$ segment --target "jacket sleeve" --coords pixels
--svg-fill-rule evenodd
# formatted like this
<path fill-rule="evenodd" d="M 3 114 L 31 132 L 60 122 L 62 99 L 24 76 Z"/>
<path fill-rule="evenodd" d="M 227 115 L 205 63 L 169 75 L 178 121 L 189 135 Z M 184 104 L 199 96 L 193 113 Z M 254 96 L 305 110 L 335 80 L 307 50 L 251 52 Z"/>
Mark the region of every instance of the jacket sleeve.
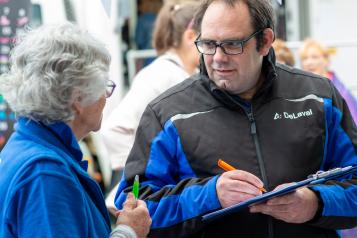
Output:
<path fill-rule="evenodd" d="M 149 105 L 146 109 L 139 125 L 134 144 L 125 167 L 124 174 L 115 199 L 116 206 L 121 209 L 126 197 L 126 193 L 130 191 L 135 175 L 138 174 L 140 178 L 140 198 L 146 201 L 152 220 L 152 225 L 149 237 L 183 237 L 197 232 L 202 226 L 201 219 L 201 215 L 221 207 L 216 194 L 216 185 L 217 177 L 199 178 L 196 176 L 187 160 L 180 142 L 180 138 L 175 127 L 172 118 L 161 124 L 157 116 Z"/>
<path fill-rule="evenodd" d="M 104 143 L 107 149 L 109 158 L 111 162 L 112 169 L 117 170 L 123 168 L 134 142 L 136 130 L 138 126 L 141 117 L 148 103 L 158 95 L 147 81 L 147 78 L 143 78 L 142 74 L 139 73 L 135 78 L 133 84 L 128 92 L 120 103 L 112 112 L 108 118 L 103 124 L 101 131 Z"/>
<path fill-rule="evenodd" d="M 357 165 L 357 156 L 356 152 L 357 146 L 357 129 L 347 105 L 345 101 L 332 85 L 333 94 L 332 99 L 325 99 L 324 103 L 326 123 L 326 135 L 324 160 L 321 169 L 326 170 L 338 167 L 343 167 L 351 165 Z M 311 187 L 320 197 L 322 204 L 322 213 L 320 218 L 314 220 L 313 224 L 319 226 L 331 229 L 345 229 L 357 226 L 357 175 L 356 174 L 338 180 L 330 181 L 323 185 L 318 185 Z"/>
<path fill-rule="evenodd" d="M 137 236 L 135 232 L 131 227 L 126 225 L 120 224 L 112 231 L 109 237 L 110 238 L 137 238 Z"/>

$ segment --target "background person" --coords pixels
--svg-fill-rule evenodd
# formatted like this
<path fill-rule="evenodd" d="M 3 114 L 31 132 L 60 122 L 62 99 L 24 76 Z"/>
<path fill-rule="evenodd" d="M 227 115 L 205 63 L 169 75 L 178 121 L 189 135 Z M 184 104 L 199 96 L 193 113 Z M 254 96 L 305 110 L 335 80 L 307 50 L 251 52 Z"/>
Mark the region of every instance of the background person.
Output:
<path fill-rule="evenodd" d="M 73 24 L 67 23 L 56 26 L 45 26 L 29 32 L 20 39 L 11 54 L 11 71 L 0 78 L 0 92 L 5 98 L 16 115 L 18 120 L 14 132 L 1 152 L 0 169 L 0 196 L 3 200 L 0 204 L 0 237 L 108 237 L 111 229 L 108 214 L 100 187 L 87 173 L 87 161 L 82 160 L 82 154 L 78 142 L 90 132 L 100 130 L 102 113 L 107 97 L 110 97 L 115 87 L 114 83 L 108 79 L 110 56 L 103 44 Z M 149 229 L 151 221 L 145 203 L 138 200 L 138 206 L 125 207 L 119 216 L 118 227 L 112 237 L 145 237 Z M 131 228 L 124 225 L 133 225 L 133 218 L 137 224 Z M 132 200 L 129 195 L 128 204 Z"/>
<path fill-rule="evenodd" d="M 272 46 L 274 49 L 275 54 L 276 58 L 276 61 L 280 63 L 285 64 L 289 66 L 294 67 L 295 65 L 295 59 L 292 51 L 287 47 L 286 42 L 280 39 L 275 39 L 272 45 Z"/>
<path fill-rule="evenodd" d="M 141 176 L 140 198 L 145 200 L 153 220 L 149 236 L 154 237 L 297 237 L 339 237 L 337 229 L 357 226 L 357 205 L 354 198 L 357 192 L 357 175 L 352 176 L 340 181 L 330 181 L 325 185 L 306 187 L 281 197 L 223 217 L 209 223 L 202 223 L 201 216 L 209 212 L 236 204 L 261 194 L 260 188 L 264 186 L 268 191 L 290 182 L 302 180 L 316 171 L 357 164 L 357 129 L 342 98 L 329 80 L 280 64 L 276 64 L 271 46 L 274 39 L 274 13 L 270 0 L 206 0 L 201 2 L 195 19 L 196 25 L 200 27 L 200 35 L 196 41 L 197 48 L 202 55 L 201 72 L 162 94 L 148 105 L 140 122 L 134 144 L 125 167 L 125 180 L 121 180 L 115 204 L 120 208 L 136 174 Z M 217 160 L 221 158 L 239 170 L 225 172 L 217 166 Z M 312 110 L 311 114 L 292 119 L 284 117 L 284 113 L 296 114 Z"/>
<path fill-rule="evenodd" d="M 102 130 L 103 138 L 109 154 L 113 171 L 112 185 L 117 185 L 121 176 L 121 172 L 124 167 L 128 155 L 133 144 L 138 124 L 144 110 L 148 103 L 167 89 L 181 82 L 195 72 L 197 68 L 199 57 L 194 45 L 194 40 L 197 36 L 197 32 L 192 23 L 194 14 L 199 2 L 187 0 L 185 1 L 168 1 L 159 12 L 155 26 L 153 36 L 153 44 L 159 56 L 154 62 L 140 71 L 133 80 L 133 84 L 121 103 L 115 108 L 104 124 Z M 114 201 L 115 189 L 106 201 L 109 208 L 114 207 Z"/>
<path fill-rule="evenodd" d="M 331 80 L 334 85 L 345 100 L 348 106 L 353 118 L 356 123 L 357 121 L 357 102 L 355 98 L 347 88 L 337 76 L 335 72 L 329 69 L 330 65 L 330 51 L 323 45 L 319 42 L 313 39 L 306 39 L 301 47 L 299 51 L 302 69 L 322 76 L 327 78 Z"/>

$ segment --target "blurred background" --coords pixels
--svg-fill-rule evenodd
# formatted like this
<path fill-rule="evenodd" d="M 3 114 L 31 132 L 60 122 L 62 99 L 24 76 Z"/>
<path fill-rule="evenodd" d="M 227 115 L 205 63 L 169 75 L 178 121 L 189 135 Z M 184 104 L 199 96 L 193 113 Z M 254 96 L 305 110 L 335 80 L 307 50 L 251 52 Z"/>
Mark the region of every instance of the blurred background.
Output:
<path fill-rule="evenodd" d="M 75 22 L 106 43 L 112 55 L 111 79 L 117 83 L 117 88 L 112 97 L 108 99 L 104 114 L 104 121 L 123 97 L 129 88 L 135 75 L 141 68 L 150 63 L 156 54 L 151 45 L 151 35 L 156 16 L 162 5 L 164 0 L 0 0 L 0 74 L 8 70 L 8 55 L 16 35 L 28 27 L 37 27 L 43 24 L 50 24 L 65 21 Z M 355 97 L 357 93 L 357 80 L 354 70 L 357 64 L 354 60 L 357 53 L 357 0 L 272 0 L 276 11 L 277 19 L 277 26 L 276 31 L 277 37 L 286 41 L 287 45 L 293 52 L 297 68 L 301 66 L 298 56 L 298 50 L 304 39 L 311 37 L 321 42 L 331 49 L 332 54 L 330 68 L 337 72 L 342 81 Z M 111 166 L 99 132 L 95 133 L 84 140 L 81 144 L 85 157 L 90 163 L 90 173 L 100 184 L 104 193 L 108 193 L 111 176 Z M 0 148 L 2 148 L 13 128 L 15 117 L 0 94 Z"/>

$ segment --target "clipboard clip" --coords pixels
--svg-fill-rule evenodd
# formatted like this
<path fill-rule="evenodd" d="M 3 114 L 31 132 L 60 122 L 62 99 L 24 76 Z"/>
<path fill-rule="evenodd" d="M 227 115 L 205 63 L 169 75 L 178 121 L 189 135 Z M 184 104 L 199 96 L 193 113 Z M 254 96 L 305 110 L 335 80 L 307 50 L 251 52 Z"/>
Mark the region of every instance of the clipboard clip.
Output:
<path fill-rule="evenodd" d="M 318 171 L 314 174 L 308 176 L 308 178 L 317 179 L 323 178 L 329 176 L 336 174 L 338 174 L 342 172 L 347 171 L 353 167 L 354 166 L 346 166 L 348 167 L 339 168 L 335 168 L 330 170 L 324 171 Z"/>

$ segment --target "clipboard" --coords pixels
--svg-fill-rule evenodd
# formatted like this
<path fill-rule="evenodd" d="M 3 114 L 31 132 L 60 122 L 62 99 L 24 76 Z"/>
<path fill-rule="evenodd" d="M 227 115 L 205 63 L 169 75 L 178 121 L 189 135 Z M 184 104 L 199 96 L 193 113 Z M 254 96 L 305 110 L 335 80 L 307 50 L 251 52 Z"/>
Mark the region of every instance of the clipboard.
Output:
<path fill-rule="evenodd" d="M 337 168 L 326 171 L 319 171 L 315 174 L 311 175 L 306 179 L 298 182 L 293 183 L 286 187 L 273 191 L 268 192 L 263 194 L 239 203 L 226 208 L 221 209 L 204 215 L 202 217 L 202 221 L 208 221 L 220 218 L 220 217 L 239 211 L 248 207 L 254 204 L 264 202 L 272 198 L 284 195 L 294 191 L 299 188 L 305 186 L 318 184 L 322 184 L 329 180 L 332 180 L 337 178 L 341 178 L 348 175 L 352 174 L 357 171 L 357 166 L 348 166 L 341 168 Z"/>

